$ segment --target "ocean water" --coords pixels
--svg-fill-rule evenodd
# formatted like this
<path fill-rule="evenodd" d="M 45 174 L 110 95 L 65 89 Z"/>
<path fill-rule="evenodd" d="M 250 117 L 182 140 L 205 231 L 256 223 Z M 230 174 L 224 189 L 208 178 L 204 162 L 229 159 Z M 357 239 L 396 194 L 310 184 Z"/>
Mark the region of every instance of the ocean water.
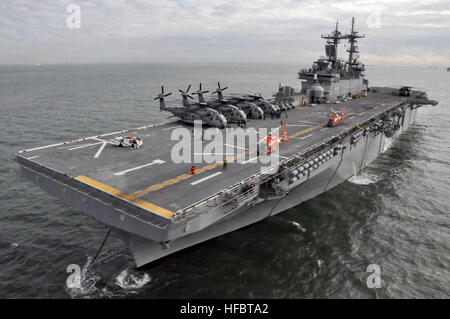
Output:
<path fill-rule="evenodd" d="M 10 161 L 14 151 L 122 129 L 166 121 L 168 114 L 160 112 L 155 98 L 163 83 L 167 92 L 186 88 L 190 82 L 195 90 L 200 81 L 206 89 L 213 90 L 219 81 L 232 92 L 260 92 L 267 97 L 276 91 L 279 82 L 298 87 L 296 72 L 305 65 L 223 64 L 183 64 L 175 65 L 153 64 L 105 64 L 101 65 L 18 66 L 0 66 L 0 298 L 7 298 L 208 298 L 450 298 L 450 274 L 450 198 L 450 127 L 448 121 L 450 114 L 450 72 L 435 68 L 389 67 L 370 66 L 366 72 L 372 86 L 410 85 L 427 91 L 430 97 L 440 99 L 438 107 L 424 107 L 419 110 L 416 124 L 371 165 L 350 180 L 327 192 L 279 215 L 180 252 L 136 270 L 131 257 L 117 236 L 111 234 L 95 264 L 91 262 L 108 229 L 94 219 L 63 204 L 26 180 L 19 173 L 18 165 Z M 78 264 L 82 270 L 82 289 L 68 288 L 66 284 L 69 264 Z M 381 267 L 381 289 L 367 288 L 367 268 L 372 263 Z"/>

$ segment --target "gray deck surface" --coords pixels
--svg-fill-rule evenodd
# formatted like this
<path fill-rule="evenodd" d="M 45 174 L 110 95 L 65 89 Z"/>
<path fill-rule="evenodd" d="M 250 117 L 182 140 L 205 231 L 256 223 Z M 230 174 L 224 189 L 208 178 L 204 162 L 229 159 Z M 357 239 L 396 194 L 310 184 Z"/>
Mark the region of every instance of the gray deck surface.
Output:
<path fill-rule="evenodd" d="M 127 194 L 131 194 L 145 190 L 140 199 L 174 212 L 195 203 L 260 171 L 260 163 L 229 163 L 226 171 L 222 170 L 222 165 L 208 169 L 198 174 L 189 176 L 191 164 L 174 164 L 171 159 L 171 148 L 177 142 L 170 139 L 172 130 L 176 127 L 191 127 L 178 122 L 173 122 L 158 126 L 131 130 L 126 133 L 112 133 L 98 138 L 90 138 L 77 142 L 26 151 L 18 155 L 73 177 L 85 176 Z M 287 133 L 291 138 L 289 144 L 283 143 L 280 147 L 280 158 L 287 157 L 322 141 L 327 138 L 370 118 L 376 113 L 395 105 L 405 98 L 379 93 L 369 93 L 369 96 L 339 104 L 321 105 L 314 107 L 303 107 L 290 110 L 287 119 L 282 118 L 288 125 Z M 143 148 L 139 150 L 118 147 L 108 144 L 101 150 L 103 140 L 107 141 L 118 135 L 130 135 L 142 137 L 144 142 Z M 337 128 L 327 128 L 326 123 L 331 114 L 331 109 L 340 112 L 345 105 L 347 117 Z M 280 119 L 269 119 L 263 120 L 249 120 L 246 128 L 259 127 L 276 128 L 280 127 Z M 243 153 L 245 150 L 227 146 L 223 150 L 228 153 Z M 114 174 L 127 170 L 139 167 L 153 162 L 155 160 L 165 161 L 130 171 L 120 175 Z M 150 186 L 159 185 L 160 189 L 149 191 Z M 205 164 L 194 164 L 199 169 L 209 166 Z M 208 179 L 202 179 L 217 173 L 217 175 Z M 250 157 L 256 157 L 254 152 Z M 194 185 L 190 184 L 204 180 Z M 173 181 L 160 185 L 169 180 Z M 209 140 L 202 143 L 208 144 Z"/>

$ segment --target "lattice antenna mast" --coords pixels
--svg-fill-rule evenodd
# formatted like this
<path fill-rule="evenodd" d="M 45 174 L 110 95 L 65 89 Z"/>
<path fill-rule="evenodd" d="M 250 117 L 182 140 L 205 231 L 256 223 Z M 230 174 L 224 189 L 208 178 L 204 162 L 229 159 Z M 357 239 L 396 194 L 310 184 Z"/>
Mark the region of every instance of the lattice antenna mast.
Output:
<path fill-rule="evenodd" d="M 329 34 L 325 35 L 321 35 L 321 38 L 326 39 L 327 43 L 325 47 L 326 51 L 327 60 L 331 62 L 332 64 L 333 69 L 335 68 L 335 64 L 337 60 L 337 56 L 338 46 L 340 42 L 343 39 L 347 39 L 341 33 L 338 29 L 339 24 L 337 20 L 335 30 L 333 31 Z"/>
<path fill-rule="evenodd" d="M 358 34 L 358 31 L 355 31 L 354 27 L 355 23 L 355 19 L 353 16 L 352 21 L 351 33 L 344 36 L 344 38 L 348 39 L 348 41 L 350 45 L 349 49 L 346 50 L 349 54 L 349 58 L 347 63 L 349 64 L 350 68 L 351 69 L 353 65 L 357 65 L 359 56 L 357 55 L 359 52 L 357 45 L 357 39 L 366 37 L 363 33 L 363 35 Z"/>

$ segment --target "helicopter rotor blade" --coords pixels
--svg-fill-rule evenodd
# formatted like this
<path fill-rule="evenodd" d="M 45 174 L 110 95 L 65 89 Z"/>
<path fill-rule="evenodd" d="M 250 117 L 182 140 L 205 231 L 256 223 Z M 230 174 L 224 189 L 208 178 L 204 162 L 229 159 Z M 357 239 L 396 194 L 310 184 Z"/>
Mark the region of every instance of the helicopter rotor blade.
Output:
<path fill-rule="evenodd" d="M 189 84 L 188 89 L 187 87 L 186 93 L 188 93 L 191 87 L 191 84 Z"/>
<path fill-rule="evenodd" d="M 162 96 L 166 97 L 171 95 L 173 93 L 169 92 L 171 93 L 168 93 Z"/>

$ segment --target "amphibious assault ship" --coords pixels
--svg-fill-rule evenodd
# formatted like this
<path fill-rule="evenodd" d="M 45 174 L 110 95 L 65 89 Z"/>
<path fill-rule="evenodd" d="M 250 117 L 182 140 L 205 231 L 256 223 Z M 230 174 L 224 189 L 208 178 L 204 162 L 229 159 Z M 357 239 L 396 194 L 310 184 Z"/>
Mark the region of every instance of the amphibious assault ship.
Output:
<path fill-rule="evenodd" d="M 280 86 L 271 104 L 293 103 L 296 107 L 275 116 L 267 114 L 261 119 L 246 119 L 247 128 L 286 129 L 287 143 L 280 143 L 277 148 L 279 161 L 267 168 L 258 158 L 267 153 L 262 142 L 257 148 L 243 147 L 223 142 L 223 160 L 207 163 L 177 163 L 173 161 L 171 151 L 177 142 L 171 136 L 178 128 L 187 128 L 190 133 L 193 127 L 181 120 L 135 128 L 20 151 L 15 154 L 23 175 L 55 197 L 97 219 L 120 236 L 128 247 L 137 265 L 141 266 L 172 253 L 238 229 L 287 210 L 342 183 L 371 163 L 401 134 L 413 123 L 419 107 L 427 104 L 436 105 L 436 101 L 429 100 L 424 92 L 404 86 L 400 88 L 370 87 L 364 76 L 364 65 L 359 62 L 357 39 L 364 37 L 355 31 L 353 20 L 350 34 L 342 34 L 337 26 L 331 34 L 322 36 L 326 41 L 326 56 L 317 60 L 310 69 L 303 69 L 297 74 L 302 83 L 298 93 L 292 87 Z M 142 137 L 143 145 L 140 149 L 113 146 L 109 141 L 119 135 L 133 135 Z M 345 113 L 339 126 L 327 127 L 329 115 L 334 113 L 333 108 L 345 106 Z M 342 60 L 337 57 L 338 45 L 341 40 L 349 40 L 348 59 Z M 209 142 L 195 131 L 189 138 L 203 147 Z M 164 91 L 157 97 L 164 103 Z M 198 102 L 197 108 L 207 107 Z M 225 131 L 217 126 L 216 130 Z"/>

